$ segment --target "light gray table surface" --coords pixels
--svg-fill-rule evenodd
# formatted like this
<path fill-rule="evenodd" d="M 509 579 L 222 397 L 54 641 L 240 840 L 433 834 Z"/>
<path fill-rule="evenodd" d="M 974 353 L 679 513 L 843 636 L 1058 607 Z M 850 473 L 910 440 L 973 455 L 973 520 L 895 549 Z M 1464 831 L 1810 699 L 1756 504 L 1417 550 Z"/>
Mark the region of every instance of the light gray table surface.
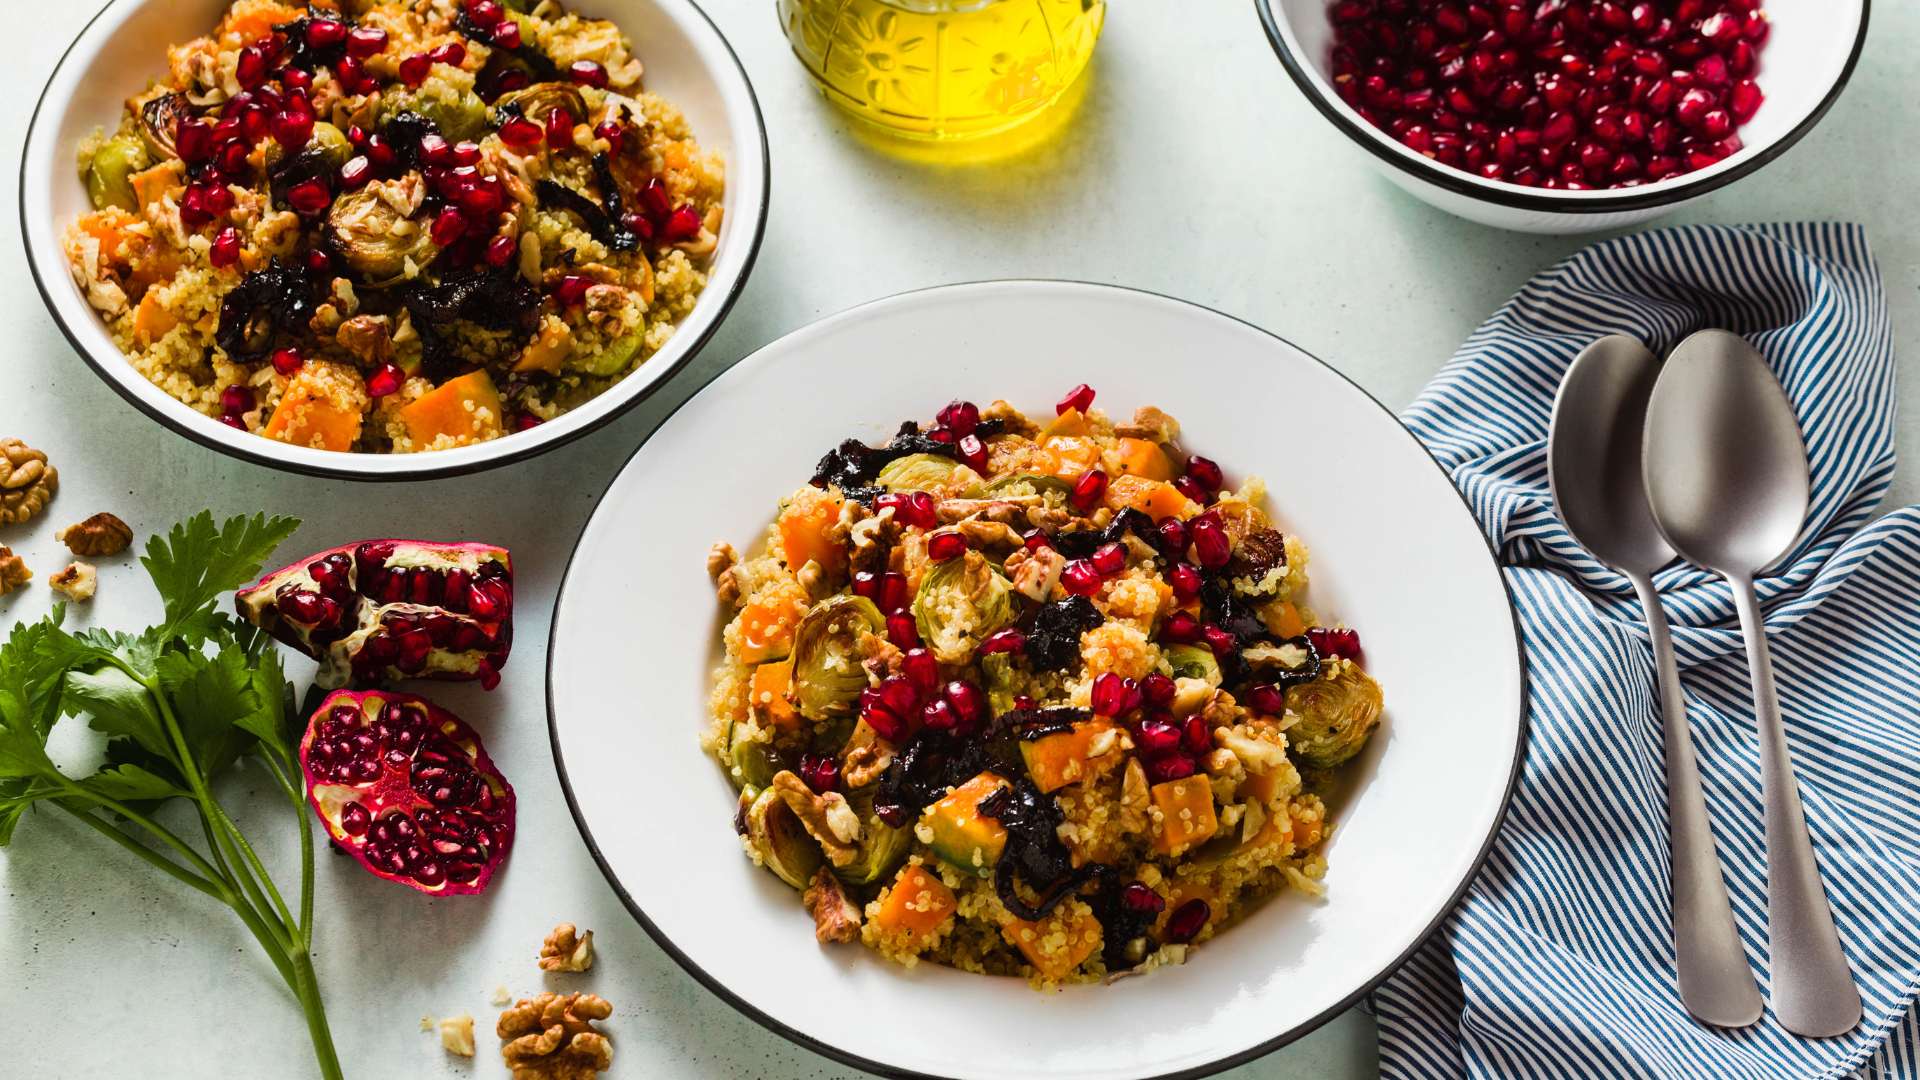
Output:
<path fill-rule="evenodd" d="M 521 794 L 517 850 L 487 897 L 429 901 L 372 878 L 344 860 L 320 856 L 318 967 L 349 1076 L 506 1076 L 484 1029 L 477 1063 L 449 1062 L 418 1018 L 469 1011 L 491 1027 L 493 988 L 541 989 L 532 960 L 542 934 L 559 919 L 595 929 L 600 959 L 591 976 L 546 985 L 589 988 L 614 1002 L 615 1077 L 850 1076 L 740 1016 L 681 971 L 621 908 L 580 843 L 551 768 L 541 682 L 551 600 L 569 549 L 597 497 L 636 445 L 685 396 L 753 349 L 817 318 L 872 298 L 940 283 L 1003 277 L 1062 277 L 1126 284 L 1190 299 L 1265 326 L 1336 366 L 1391 406 L 1404 406 L 1470 330 L 1533 273 L 1584 242 L 1501 233 L 1451 218 L 1393 190 L 1298 94 L 1273 58 L 1248 0 L 1125 0 L 1115 5 L 1077 113 L 1058 138 L 1014 160 L 968 169 L 904 163 L 852 137 L 790 57 L 768 0 L 709 0 L 709 10 L 743 58 L 767 117 L 773 165 L 771 216 L 755 272 L 727 322 L 693 364 L 657 396 L 599 433 L 531 462 L 488 475 L 409 486 L 364 486 L 284 475 L 204 451 L 150 422 L 97 380 L 58 332 L 30 281 L 18 237 L 15 169 L 0 169 L 0 432 L 48 450 L 62 471 L 62 494 L 34 527 L 0 532 L 42 576 L 61 566 L 54 526 L 108 508 L 146 532 L 204 506 L 221 515 L 265 509 L 306 519 L 288 554 L 374 534 L 486 538 L 514 549 L 519 582 L 517 644 L 498 692 L 451 688 L 442 696 L 479 728 Z M 311 1067 L 304 1028 L 290 998 L 233 917 L 52 813 L 36 813 L 0 857 L 0 1016 L 33 1018 L 31 1048 L 13 1047 L 7 1060 L 58 1077 L 306 1076 Z M 1898 336 L 1920 321 L 1920 155 L 1911 138 L 1920 9 L 1882 2 L 1854 82 L 1825 121 L 1785 157 L 1677 220 L 1739 222 L 1816 218 L 1865 222 L 1879 258 Z M 0 146 L 20 147 L 29 110 L 57 55 L 95 9 L 87 0 L 9 6 L 10 57 L 0 68 Z M 1373 1020 L 1354 1010 L 1232 1077 L 1360 1077 L 1376 1073 Z M 143 573 L 126 557 L 103 567 L 102 596 L 80 619 L 132 627 L 155 612 Z M 275 862 L 291 871 L 285 805 L 243 785 L 232 800 Z M 41 584 L 0 602 L 0 623 L 42 615 L 51 594 Z M 1062 357 L 1060 382 L 1099 381 L 1099 356 Z M 1899 428 L 1903 457 L 1920 449 L 1920 425 Z M 1909 472 L 1895 483 L 1897 502 L 1920 494 Z M 1917 384 L 1906 382 L 1899 401 L 1911 416 Z M 60 740 L 83 756 L 84 738 Z"/>

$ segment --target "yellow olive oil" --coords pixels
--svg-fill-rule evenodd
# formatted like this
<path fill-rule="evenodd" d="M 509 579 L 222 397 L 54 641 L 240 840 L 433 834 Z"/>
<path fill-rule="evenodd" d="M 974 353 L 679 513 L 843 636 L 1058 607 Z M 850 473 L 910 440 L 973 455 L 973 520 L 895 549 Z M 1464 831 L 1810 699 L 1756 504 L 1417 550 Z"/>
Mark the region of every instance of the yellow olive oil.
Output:
<path fill-rule="evenodd" d="M 856 116 L 898 134 L 922 139 L 962 139 L 1002 132 L 1043 113 L 1078 78 L 1089 62 L 1104 20 L 1105 0 L 777 0 L 779 15 L 794 52 L 829 99 Z"/>

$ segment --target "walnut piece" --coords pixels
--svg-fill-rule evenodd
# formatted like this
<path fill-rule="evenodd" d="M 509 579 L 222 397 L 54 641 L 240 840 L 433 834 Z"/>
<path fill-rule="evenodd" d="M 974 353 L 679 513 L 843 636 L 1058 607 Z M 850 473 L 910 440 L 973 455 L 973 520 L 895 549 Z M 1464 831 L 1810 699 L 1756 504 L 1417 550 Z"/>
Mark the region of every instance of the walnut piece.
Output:
<path fill-rule="evenodd" d="M 101 512 L 93 515 L 80 523 L 63 528 L 55 534 L 55 539 L 65 543 L 73 555 L 85 557 L 99 557 L 116 555 L 126 550 L 133 542 L 133 533 L 130 527 L 113 513 Z"/>
<path fill-rule="evenodd" d="M 97 587 L 96 569 L 92 565 L 81 562 L 74 562 L 48 578 L 48 585 L 75 602 L 87 602 L 95 595 Z"/>
<path fill-rule="evenodd" d="M 25 585 L 32 578 L 32 573 L 18 556 L 14 555 L 8 547 L 0 544 L 0 596 Z"/>
<path fill-rule="evenodd" d="M 773 777 L 770 787 L 794 813 L 808 833 L 819 843 L 833 866 L 846 866 L 857 857 L 861 828 L 860 820 L 839 792 L 816 794 L 791 770 L 782 770 Z"/>
<path fill-rule="evenodd" d="M 58 483 L 57 470 L 50 465 L 44 453 L 28 447 L 18 439 L 0 439 L 0 525 L 24 523 L 40 512 L 57 491 Z"/>
<path fill-rule="evenodd" d="M 740 599 L 739 584 L 734 570 L 738 563 L 738 554 L 731 544 L 718 542 L 710 547 L 707 557 L 706 566 L 709 576 L 715 583 L 717 599 L 725 606 L 738 606 Z"/>
<path fill-rule="evenodd" d="M 543 942 L 537 965 L 544 971 L 559 972 L 583 972 L 591 969 L 593 958 L 591 931 L 579 932 L 573 923 L 561 923 L 556 926 Z"/>
<path fill-rule="evenodd" d="M 469 1013 L 439 1020 L 438 1030 L 443 1048 L 449 1053 L 467 1057 L 475 1057 L 476 1049 L 474 1030 L 474 1019 Z"/>
<path fill-rule="evenodd" d="M 593 1027 L 593 1021 L 609 1018 L 613 1007 L 599 996 L 578 993 L 562 995 L 548 992 L 529 999 L 521 999 L 500 1015 L 495 1032 L 503 1042 L 501 1053 L 515 1080 L 592 1080 L 598 1073 L 611 1067 L 612 1047 L 606 1036 Z"/>
<path fill-rule="evenodd" d="M 850 900 L 838 879 L 827 867 L 822 866 L 816 872 L 809 886 L 803 893 L 803 904 L 816 923 L 816 939 L 820 944 L 852 942 L 858 938 L 862 919 L 862 910 Z"/>

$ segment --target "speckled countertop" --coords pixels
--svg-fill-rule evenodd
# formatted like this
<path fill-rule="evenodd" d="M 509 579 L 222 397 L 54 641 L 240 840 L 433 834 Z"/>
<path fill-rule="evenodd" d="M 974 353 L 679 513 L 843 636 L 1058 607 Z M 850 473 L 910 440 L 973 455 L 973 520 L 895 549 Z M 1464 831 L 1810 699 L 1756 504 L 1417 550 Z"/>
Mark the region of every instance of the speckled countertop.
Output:
<path fill-rule="evenodd" d="M 563 918 L 596 930 L 600 959 L 591 976 L 567 982 L 612 1000 L 617 1077 L 808 1077 L 849 1074 L 740 1017 L 679 970 L 621 909 L 580 844 L 551 770 L 540 683 L 550 601 L 572 541 L 600 492 L 633 448 L 684 395 L 757 346 L 832 311 L 899 290 L 996 276 L 1063 277 L 1124 283 L 1191 299 L 1263 325 L 1333 363 L 1392 406 L 1403 405 L 1478 321 L 1534 272 L 1582 243 L 1496 232 L 1442 215 L 1393 190 L 1293 91 L 1245 1 L 1117 3 L 1076 114 L 1058 138 L 1018 158 L 982 168 L 938 168 L 897 160 L 852 137 L 790 58 L 768 0 L 708 0 L 755 82 L 771 133 L 773 211 L 757 267 L 730 320 L 675 384 L 606 430 L 509 472 L 409 487 L 376 487 L 288 477 L 206 452 L 152 424 L 105 387 L 75 356 L 39 303 L 18 244 L 14 170 L 0 170 L 0 327 L 0 430 L 48 450 L 62 470 L 63 492 L 37 526 L 0 533 L 43 575 L 59 567 L 55 525 L 110 508 L 144 532 L 196 509 L 296 513 L 309 523 L 286 551 L 306 551 L 363 535 L 473 536 L 507 544 L 516 552 L 521 620 L 503 688 L 489 696 L 463 686 L 443 696 L 481 730 L 521 794 L 518 849 L 487 897 L 426 902 L 323 854 L 320 869 L 319 967 L 343 1061 L 351 1076 L 506 1076 L 484 1035 L 477 1063 L 449 1062 L 418 1018 L 471 1010 L 489 1028 L 493 988 L 540 989 L 532 958 L 546 929 Z M 310 1058 L 297 1009 L 232 917 L 52 814 L 34 814 L 0 857 L 0 1016 L 33 1017 L 36 1074 L 65 1077 L 305 1076 Z M 1869 225 L 1900 334 L 1920 323 L 1920 153 L 1907 137 L 1915 102 L 1908 59 L 1920 46 L 1920 8 L 1881 3 L 1854 83 L 1820 127 L 1781 160 L 1680 220 L 1853 219 Z M 89 0 L 10 9 L 0 145 L 20 146 L 28 111 L 56 57 L 94 10 Z M 1232 1077 L 1361 1077 L 1375 1074 L 1372 1020 L 1353 1011 Z M 107 564 L 91 620 L 143 626 L 153 603 L 138 567 L 125 558 Z M 233 800 L 288 870 L 284 808 L 260 789 Z M 51 595 L 41 585 L 0 602 L 0 621 L 39 617 Z M 1070 369 L 1061 381 L 1099 380 L 1096 355 Z M 1920 450 L 1920 425 L 1900 427 L 1903 454 Z M 1895 484 L 1902 502 L 1920 493 L 1910 472 Z M 1899 394 L 1909 414 L 1919 392 L 1909 380 Z"/>

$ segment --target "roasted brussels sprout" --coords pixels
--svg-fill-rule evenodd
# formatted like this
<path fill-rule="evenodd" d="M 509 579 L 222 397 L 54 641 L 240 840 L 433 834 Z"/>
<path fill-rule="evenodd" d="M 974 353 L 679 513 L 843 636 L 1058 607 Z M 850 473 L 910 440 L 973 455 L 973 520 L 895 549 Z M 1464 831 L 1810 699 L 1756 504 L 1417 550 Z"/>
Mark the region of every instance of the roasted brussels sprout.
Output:
<path fill-rule="evenodd" d="M 378 118 L 382 122 L 404 113 L 412 113 L 431 122 L 441 135 L 450 141 L 477 140 L 485 135 L 489 128 L 489 113 L 486 104 L 475 93 L 465 92 L 450 97 L 411 92 L 389 93 L 383 95 Z"/>
<path fill-rule="evenodd" d="M 340 256 L 371 285 L 387 284 L 409 277 L 409 266 L 419 270 L 432 262 L 439 252 L 423 222 L 410 220 L 382 195 L 376 184 L 340 195 L 333 204 L 327 217 L 327 231 Z"/>
<path fill-rule="evenodd" d="M 957 464 L 953 459 L 939 455 L 918 453 L 906 455 L 889 462 L 879 470 L 876 479 L 878 485 L 892 491 L 928 491 L 944 486 L 953 479 Z"/>
<path fill-rule="evenodd" d="M 794 632 L 793 698 L 801 714 L 815 721 L 850 713 L 868 681 L 856 650 L 861 632 L 884 634 L 885 622 L 877 607 L 867 598 L 842 594 L 823 600 L 807 612 Z"/>
<path fill-rule="evenodd" d="M 1013 711 L 1016 694 L 1013 688 L 1013 671 L 1012 656 L 1006 652 L 979 657 L 979 662 L 992 713 L 996 716 Z"/>
<path fill-rule="evenodd" d="M 1286 731 L 1291 752 L 1304 765 L 1319 768 L 1331 768 L 1347 762 L 1360 751 L 1378 723 L 1383 705 L 1382 692 L 1377 682 L 1355 663 L 1340 664 L 1337 672 L 1287 690 L 1287 709 L 1298 718 Z"/>
<path fill-rule="evenodd" d="M 97 210 L 112 206 L 134 211 L 138 205 L 131 181 L 133 174 L 147 167 L 150 161 L 148 150 L 138 137 L 122 134 L 107 140 L 96 149 L 87 161 L 83 174 L 90 200 Z"/>
<path fill-rule="evenodd" d="M 509 111 L 515 109 L 526 118 L 544 126 L 548 115 L 560 108 L 565 108 L 577 123 L 584 122 L 588 116 L 588 108 L 581 92 L 575 86 L 564 82 L 551 81 L 536 83 L 503 96 L 496 104 L 496 108 Z"/>
<path fill-rule="evenodd" d="M 824 861 L 824 854 L 797 816 L 775 791 L 770 788 L 760 792 L 746 813 L 747 838 L 768 870 L 796 889 L 805 889 Z"/>
<path fill-rule="evenodd" d="M 149 100 L 140 109 L 138 127 L 140 138 L 153 158 L 162 160 L 179 156 L 176 149 L 176 133 L 181 122 L 195 119 L 195 110 L 185 95 L 177 92 L 168 92 Z"/>
<path fill-rule="evenodd" d="M 1063 496 L 1070 494 L 1073 485 L 1069 481 L 1053 476 L 1023 473 L 1005 475 L 970 489 L 964 493 L 964 497 L 973 498 L 1005 497 L 1023 488 L 1030 489 L 1034 495 L 1044 496 L 1049 492 L 1056 492 Z"/>
<path fill-rule="evenodd" d="M 874 791 L 870 788 L 849 798 L 849 805 L 861 819 L 862 830 L 857 853 L 850 863 L 833 868 L 833 873 L 850 885 L 865 885 L 890 877 L 909 852 L 913 833 L 910 825 L 891 827 L 874 815 L 872 807 Z"/>
<path fill-rule="evenodd" d="M 345 134 L 333 124 L 323 121 L 317 121 L 309 141 L 294 157 L 311 163 L 303 166 L 302 175 L 334 173 L 354 156 L 355 151 Z M 286 159 L 286 151 L 277 141 L 269 140 L 264 143 L 265 162 L 270 173 L 279 170 Z"/>
<path fill-rule="evenodd" d="M 912 604 L 912 613 L 923 641 L 941 663 L 965 664 L 982 638 L 1012 623 L 1016 617 L 1011 586 L 1001 572 L 976 551 L 968 550 L 963 557 L 934 565 L 926 571 Z"/>
<path fill-rule="evenodd" d="M 786 767 L 777 750 L 770 742 L 753 738 L 756 729 L 752 724 L 737 722 L 731 726 L 729 750 L 735 767 L 734 778 L 747 787 L 763 788 L 770 784 L 773 776 Z"/>
<path fill-rule="evenodd" d="M 628 369 L 639 353 L 644 340 L 642 332 L 634 331 L 614 339 L 605 349 L 579 362 L 579 366 L 588 374 L 596 376 L 607 376 L 619 374 Z"/>
<path fill-rule="evenodd" d="M 1223 680 L 1218 660 L 1209 648 L 1193 645 L 1172 645 L 1167 648 L 1164 654 L 1173 678 L 1193 678 L 1205 680 L 1210 686 L 1217 688 Z"/>

